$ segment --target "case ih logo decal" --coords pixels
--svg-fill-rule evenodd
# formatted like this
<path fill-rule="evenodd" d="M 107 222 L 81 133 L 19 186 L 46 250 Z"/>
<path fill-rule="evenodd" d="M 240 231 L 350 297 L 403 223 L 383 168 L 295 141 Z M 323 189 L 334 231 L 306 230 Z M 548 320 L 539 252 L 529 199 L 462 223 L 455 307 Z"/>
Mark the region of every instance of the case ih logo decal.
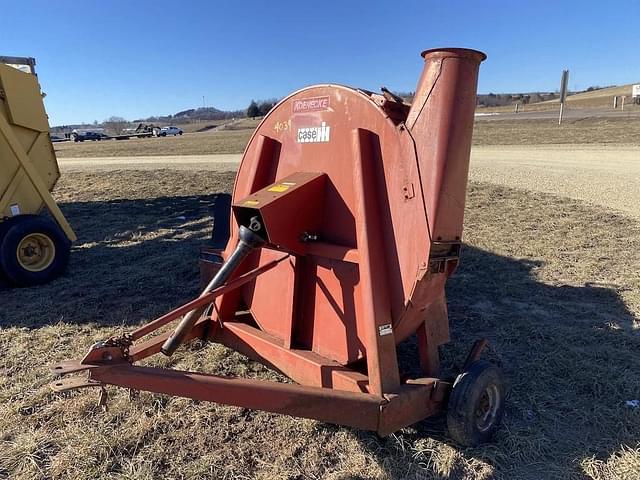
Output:
<path fill-rule="evenodd" d="M 310 143 L 329 142 L 330 138 L 330 127 L 326 125 L 323 121 L 320 127 L 309 127 L 299 128 L 297 132 L 297 143 Z"/>
<path fill-rule="evenodd" d="M 299 113 L 319 111 L 325 110 L 329 109 L 330 102 L 329 100 L 329 96 L 323 96 L 319 97 L 314 97 L 303 99 L 293 101 L 293 113 Z"/>

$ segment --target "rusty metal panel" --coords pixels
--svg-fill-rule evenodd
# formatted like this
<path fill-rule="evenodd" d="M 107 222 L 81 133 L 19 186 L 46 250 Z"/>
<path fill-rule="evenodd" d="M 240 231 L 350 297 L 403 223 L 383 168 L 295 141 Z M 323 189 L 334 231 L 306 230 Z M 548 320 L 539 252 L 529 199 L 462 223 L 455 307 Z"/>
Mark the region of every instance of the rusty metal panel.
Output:
<path fill-rule="evenodd" d="M 261 230 L 255 232 L 263 235 L 270 245 L 288 251 L 305 254 L 306 250 L 303 235 L 317 233 L 321 225 L 324 201 L 324 192 L 326 176 L 322 173 L 308 172 L 297 172 L 282 178 L 272 184 L 233 203 L 233 211 L 239 225 L 251 226 L 251 218 L 256 218 L 261 224 Z"/>
<path fill-rule="evenodd" d="M 365 393 L 354 393 L 324 388 L 310 387 L 256 380 L 218 376 L 149 367 L 126 366 L 118 368 L 103 368 L 90 371 L 90 379 L 101 383 L 189 398 L 204 401 L 210 401 L 312 419 L 370 430 L 377 430 L 380 407 L 387 402 L 381 397 Z"/>
<path fill-rule="evenodd" d="M 271 111 L 258 128 L 246 150 L 235 184 L 234 201 L 242 199 L 255 183 L 255 171 L 270 172 L 263 174 L 268 183 L 296 172 L 324 172 L 328 178 L 324 196 L 324 217 L 319 231 L 324 242 L 354 252 L 353 257 L 358 258 L 357 224 L 362 221 L 357 206 L 359 193 L 354 190 L 356 170 L 353 160 L 358 154 L 352 133 L 357 130 L 369 131 L 375 181 L 368 192 L 381 207 L 379 213 L 382 242 L 373 255 L 384 258 L 392 322 L 396 343 L 413 334 L 425 320 L 425 312 L 433 311 L 433 336 L 444 341 L 448 338 L 448 326 L 436 306 L 444 302 L 444 284 L 451 271 L 429 274 L 430 250 L 433 241 L 460 240 L 478 65 L 485 56 L 478 52 L 458 49 L 431 51 L 425 54 L 425 67 L 417 89 L 416 101 L 409 112 L 406 123 L 396 121 L 382 107 L 383 101 L 368 92 L 335 85 L 319 85 L 301 90 L 286 98 Z M 318 282 L 309 279 L 297 338 L 300 344 L 345 364 L 361 357 L 365 331 L 357 325 L 360 320 L 355 317 L 355 306 L 361 296 L 361 265 L 351 273 L 349 267 L 330 266 L 334 279 L 323 270 L 323 261 L 308 261 L 307 274 L 318 277 Z M 273 303 L 273 284 L 287 284 L 294 270 L 281 267 L 246 288 L 251 290 L 249 306 L 253 311 L 266 310 L 256 315 L 259 324 L 280 325 L 279 311 L 270 318 L 266 308 L 262 309 L 256 304 L 263 301 Z M 278 145 L 278 154 L 264 155 L 264 144 Z M 270 168 L 262 164 L 258 170 L 256 162 L 270 162 Z M 345 336 L 356 335 L 345 344 Z M 232 237 L 238 233 L 232 224 Z"/>
<path fill-rule="evenodd" d="M 416 90 L 415 100 L 409 113 L 408 125 L 414 138 L 420 168 L 425 174 L 422 178 L 422 189 L 424 193 L 432 241 L 446 241 L 461 240 L 462 227 L 475 107 L 479 63 L 487 57 L 481 52 L 463 49 L 439 49 L 422 52 L 425 66 Z"/>
<path fill-rule="evenodd" d="M 420 421 L 434 414 L 443 409 L 446 397 L 451 385 L 434 378 L 424 378 L 403 385 L 398 394 L 386 395 L 388 402 L 382 406 L 379 425 L 377 431 L 379 435 L 386 436 L 402 428 Z"/>
<path fill-rule="evenodd" d="M 251 358 L 278 370 L 300 384 L 358 392 L 368 392 L 368 376 L 347 368 L 340 364 L 307 350 L 286 348 L 282 340 L 240 321 L 224 322 L 224 328 L 218 328 L 213 331 L 212 339 L 246 355 Z"/>

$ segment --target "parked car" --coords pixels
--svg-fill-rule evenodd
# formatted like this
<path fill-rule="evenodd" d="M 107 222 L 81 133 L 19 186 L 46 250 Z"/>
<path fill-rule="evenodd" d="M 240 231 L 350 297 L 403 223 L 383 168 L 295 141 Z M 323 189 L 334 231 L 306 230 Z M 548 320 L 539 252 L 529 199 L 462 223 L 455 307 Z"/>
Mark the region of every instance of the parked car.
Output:
<path fill-rule="evenodd" d="M 174 136 L 183 134 L 183 131 L 177 127 L 173 126 L 162 127 L 159 133 L 159 136 L 167 136 L 172 135 Z"/>
<path fill-rule="evenodd" d="M 81 132 L 75 132 L 71 134 L 71 139 L 75 142 L 81 142 L 86 140 L 99 141 L 107 136 L 99 132 L 87 131 L 83 131 Z"/>

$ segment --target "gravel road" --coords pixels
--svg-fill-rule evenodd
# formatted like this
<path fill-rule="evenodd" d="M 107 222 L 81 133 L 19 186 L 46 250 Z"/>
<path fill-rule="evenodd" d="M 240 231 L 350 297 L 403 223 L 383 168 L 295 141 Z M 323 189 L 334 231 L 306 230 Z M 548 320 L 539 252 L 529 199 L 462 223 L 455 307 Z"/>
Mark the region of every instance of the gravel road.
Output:
<path fill-rule="evenodd" d="M 214 154 L 212 155 L 185 155 L 110 157 L 66 158 L 58 158 L 58 163 L 61 171 L 75 171 L 88 172 L 122 170 L 151 170 L 164 169 L 187 170 L 230 171 L 235 171 L 242 157 L 242 154 Z"/>
<path fill-rule="evenodd" d="M 597 205 L 617 210 L 640 219 L 640 147 L 628 147 L 589 145 L 506 146 L 479 146 L 473 148 L 470 175 L 471 180 L 492 183 L 532 191 L 539 191 L 585 201 Z M 58 160 L 62 171 L 103 171 L 127 169 L 136 170 L 153 170 L 162 168 L 188 170 L 234 171 L 242 155 L 186 155 L 181 156 L 127 157 L 77 158 L 62 158 Z"/>
<path fill-rule="evenodd" d="M 629 215 L 640 218 L 640 147 L 623 147 L 576 145 L 546 145 L 542 146 L 498 146 L 476 147 L 472 150 L 472 157 L 470 175 L 471 180 L 480 181 L 533 191 L 545 192 L 588 202 L 596 205 L 614 209 Z"/>

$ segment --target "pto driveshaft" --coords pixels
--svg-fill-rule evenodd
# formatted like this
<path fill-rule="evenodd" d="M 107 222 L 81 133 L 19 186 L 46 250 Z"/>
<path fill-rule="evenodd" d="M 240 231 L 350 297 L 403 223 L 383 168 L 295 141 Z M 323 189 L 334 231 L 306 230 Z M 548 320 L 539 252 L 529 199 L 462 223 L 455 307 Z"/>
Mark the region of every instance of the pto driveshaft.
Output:
<path fill-rule="evenodd" d="M 265 242 L 262 238 L 248 228 L 241 225 L 239 232 L 239 240 L 236 248 L 214 277 L 205 288 L 201 294 L 201 296 L 209 293 L 224 284 L 248 255 Z M 166 340 L 161 349 L 161 351 L 164 355 L 171 356 L 180 345 L 198 320 L 204 313 L 209 305 L 204 305 L 186 314 L 176 328 L 172 335 Z"/>

